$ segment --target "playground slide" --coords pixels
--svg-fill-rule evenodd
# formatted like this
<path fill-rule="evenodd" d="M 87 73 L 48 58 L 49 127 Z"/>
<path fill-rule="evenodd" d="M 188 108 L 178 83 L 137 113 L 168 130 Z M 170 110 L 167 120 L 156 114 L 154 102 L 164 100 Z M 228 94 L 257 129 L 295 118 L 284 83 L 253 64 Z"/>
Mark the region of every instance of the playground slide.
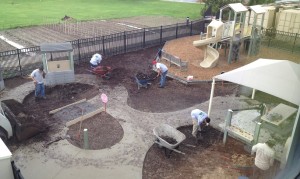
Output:
<path fill-rule="evenodd" d="M 219 52 L 215 49 L 209 46 L 210 43 L 217 43 L 219 40 L 216 38 L 209 38 L 207 39 L 195 41 L 193 43 L 194 46 L 198 48 L 201 48 L 206 50 L 206 54 L 203 61 L 200 64 L 201 67 L 206 68 L 212 68 L 216 66 L 219 58 Z"/>

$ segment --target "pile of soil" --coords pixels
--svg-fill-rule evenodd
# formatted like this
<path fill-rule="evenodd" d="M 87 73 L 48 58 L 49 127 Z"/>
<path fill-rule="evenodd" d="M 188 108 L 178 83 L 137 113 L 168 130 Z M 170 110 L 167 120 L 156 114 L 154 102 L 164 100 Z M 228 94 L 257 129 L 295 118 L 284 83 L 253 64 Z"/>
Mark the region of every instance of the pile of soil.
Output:
<path fill-rule="evenodd" d="M 46 131 L 46 125 L 43 120 L 39 120 L 38 116 L 33 115 L 32 113 L 28 113 L 25 109 L 23 105 L 17 101 L 13 99 L 8 99 L 10 100 L 4 100 L 1 102 L 1 106 L 13 129 L 14 134 L 12 135 L 16 136 L 16 137 L 18 141 L 22 141 L 27 139 L 40 133 Z"/>
<path fill-rule="evenodd" d="M 123 138 L 124 132 L 121 126 L 117 120 L 110 115 L 105 112 L 100 112 L 102 113 L 97 114 L 90 118 L 86 119 L 80 124 L 80 122 L 77 123 L 71 126 L 70 125 L 67 134 L 71 137 L 66 139 L 72 144 L 80 148 L 84 148 L 83 133 L 83 129 L 88 129 L 88 131 L 89 149 L 93 150 L 97 150 L 110 147 L 117 143 Z"/>
<path fill-rule="evenodd" d="M 60 20 L 65 21 L 69 21 L 76 22 L 76 19 L 73 18 L 69 16 L 66 15 Z"/>
<path fill-rule="evenodd" d="M 55 118 L 49 114 L 50 111 L 64 106 L 75 102 L 85 98 L 89 99 L 99 94 L 98 87 L 92 85 L 77 83 L 70 84 L 58 85 L 51 87 L 46 87 L 45 92 L 47 99 L 43 99 L 36 101 L 33 91 L 25 97 L 23 103 L 21 104 L 13 100 L 7 100 L 13 102 L 7 103 L 12 113 L 17 115 L 19 121 L 23 122 L 23 124 L 30 125 L 40 126 L 42 133 L 37 133 L 31 140 L 25 141 L 28 142 L 43 141 L 47 142 L 51 140 L 51 132 L 55 132 L 60 129 L 64 126 L 66 121 L 61 121 Z M 14 135 L 14 138 L 9 141 L 8 145 L 11 146 L 11 151 L 21 144 Z M 19 82 L 24 82 L 20 80 Z"/>
<path fill-rule="evenodd" d="M 149 74 L 145 74 L 142 72 L 138 72 L 136 75 L 137 79 L 140 80 L 152 80 L 156 78 L 157 77 L 157 73 L 153 71 L 153 72 Z"/>

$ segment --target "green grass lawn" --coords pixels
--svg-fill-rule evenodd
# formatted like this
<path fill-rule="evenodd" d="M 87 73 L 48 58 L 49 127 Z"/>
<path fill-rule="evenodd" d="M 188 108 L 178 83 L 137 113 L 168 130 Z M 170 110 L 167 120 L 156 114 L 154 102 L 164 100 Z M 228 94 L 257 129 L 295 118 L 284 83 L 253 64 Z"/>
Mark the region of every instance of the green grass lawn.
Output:
<path fill-rule="evenodd" d="M 53 22 L 58 22 L 66 15 L 74 18 L 78 20 L 103 19 L 120 18 L 138 16 L 169 16 L 177 18 L 183 18 L 190 17 L 191 20 L 200 18 L 200 11 L 203 5 L 198 4 L 171 2 L 156 0 L 0 0 L 0 29 L 14 28 L 20 26 L 39 25 L 50 21 Z"/>

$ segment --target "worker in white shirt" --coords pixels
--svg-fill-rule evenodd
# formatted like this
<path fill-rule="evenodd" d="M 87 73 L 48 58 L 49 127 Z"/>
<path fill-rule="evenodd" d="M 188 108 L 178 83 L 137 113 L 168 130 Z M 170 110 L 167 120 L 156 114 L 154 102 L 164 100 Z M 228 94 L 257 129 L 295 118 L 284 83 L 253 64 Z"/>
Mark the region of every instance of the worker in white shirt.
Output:
<path fill-rule="evenodd" d="M 157 72 L 158 72 L 157 77 L 160 75 L 161 77 L 159 85 L 159 88 L 164 88 L 166 82 L 166 78 L 168 71 L 168 70 L 167 66 L 162 63 L 157 63 L 157 61 L 155 60 L 151 63 L 156 66 Z"/>
<path fill-rule="evenodd" d="M 38 69 L 36 69 L 32 72 L 30 76 L 32 79 L 34 83 L 35 87 L 35 100 L 38 101 L 40 99 L 46 99 L 45 94 L 44 77 L 45 79 L 46 73 L 44 72 L 44 68 L 42 64 Z"/>
<path fill-rule="evenodd" d="M 90 64 L 92 68 L 95 68 L 96 67 L 101 63 L 102 59 L 102 55 L 101 55 L 97 53 L 93 55 L 90 61 Z"/>
<path fill-rule="evenodd" d="M 271 166 L 272 166 L 274 162 L 275 152 L 272 148 L 275 144 L 276 143 L 271 140 L 270 140 L 265 143 L 259 143 L 253 146 L 252 149 L 251 154 L 252 154 L 256 153 L 255 162 L 255 166 L 253 172 L 254 178 L 256 179 L 263 178 L 261 179 L 266 179 L 270 178 L 270 176 L 271 172 L 269 170 Z"/>
<path fill-rule="evenodd" d="M 208 117 L 207 113 L 204 112 L 199 109 L 195 109 L 191 111 L 191 115 L 193 123 L 193 127 L 192 134 L 196 139 L 197 141 L 198 139 L 197 134 L 199 129 L 201 132 L 201 125 L 203 124 L 204 126 L 208 126 L 210 122 L 210 118 Z"/>

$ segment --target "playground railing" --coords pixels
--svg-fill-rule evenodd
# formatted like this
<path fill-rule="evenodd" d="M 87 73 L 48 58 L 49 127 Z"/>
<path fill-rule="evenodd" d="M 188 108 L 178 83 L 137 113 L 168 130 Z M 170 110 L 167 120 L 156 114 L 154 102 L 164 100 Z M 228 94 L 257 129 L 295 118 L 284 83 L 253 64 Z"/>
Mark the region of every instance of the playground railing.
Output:
<path fill-rule="evenodd" d="M 162 58 L 168 61 L 169 61 L 170 65 L 169 63 L 170 67 L 172 64 L 178 65 L 176 66 L 180 67 L 181 72 L 182 71 L 187 70 L 188 64 L 188 62 L 187 61 L 183 61 L 183 60 L 176 56 L 171 55 L 164 51 L 162 51 Z"/>

